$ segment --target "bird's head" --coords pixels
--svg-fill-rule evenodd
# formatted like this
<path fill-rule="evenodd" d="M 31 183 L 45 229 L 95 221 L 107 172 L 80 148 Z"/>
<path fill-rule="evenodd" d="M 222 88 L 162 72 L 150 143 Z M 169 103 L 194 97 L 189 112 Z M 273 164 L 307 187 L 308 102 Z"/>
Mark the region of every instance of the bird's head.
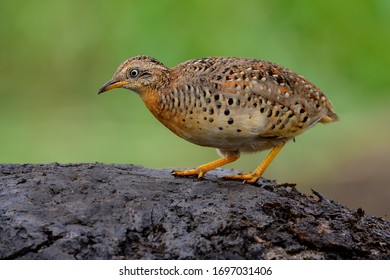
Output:
<path fill-rule="evenodd" d="M 119 66 L 112 79 L 102 86 L 98 93 L 99 94 L 114 88 L 125 88 L 133 91 L 139 94 L 141 94 L 148 90 L 157 89 L 166 85 L 169 81 L 169 74 L 170 70 L 163 64 L 154 58 L 147 56 L 136 56 L 125 61 Z"/>

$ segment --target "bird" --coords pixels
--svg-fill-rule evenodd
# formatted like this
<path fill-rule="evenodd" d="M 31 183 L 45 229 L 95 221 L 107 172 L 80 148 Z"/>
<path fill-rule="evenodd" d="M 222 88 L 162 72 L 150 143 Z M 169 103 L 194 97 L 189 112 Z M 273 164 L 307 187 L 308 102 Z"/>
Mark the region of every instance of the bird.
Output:
<path fill-rule="evenodd" d="M 129 89 L 139 95 L 148 109 L 161 123 L 178 136 L 197 145 L 214 148 L 222 157 L 216 160 L 188 170 L 173 170 L 171 174 L 181 177 L 195 176 L 201 178 L 210 171 L 237 160 L 241 154 L 271 150 L 259 166 L 251 173 L 242 173 L 221 177 L 227 180 L 241 180 L 250 184 L 256 183 L 273 160 L 287 142 L 319 123 L 331 123 L 339 119 L 332 106 L 331 102 L 320 89 L 302 76 L 278 64 L 269 61 L 252 58 L 228 57 L 207 57 L 190 60 L 171 68 L 154 58 L 144 55 L 139 55 L 128 59 L 119 66 L 111 80 L 104 84 L 97 93 L 99 94 L 115 88 Z"/>

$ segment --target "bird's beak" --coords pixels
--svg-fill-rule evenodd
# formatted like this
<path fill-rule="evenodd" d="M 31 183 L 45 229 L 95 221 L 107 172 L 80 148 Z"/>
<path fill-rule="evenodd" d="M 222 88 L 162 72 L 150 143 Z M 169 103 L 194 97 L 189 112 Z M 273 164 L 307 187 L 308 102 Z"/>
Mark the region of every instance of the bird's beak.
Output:
<path fill-rule="evenodd" d="M 129 83 L 128 81 L 124 81 L 112 80 L 103 85 L 98 92 L 98 94 L 100 94 L 106 91 L 110 90 L 114 88 L 118 88 L 121 87 L 126 84 L 130 84 Z"/>

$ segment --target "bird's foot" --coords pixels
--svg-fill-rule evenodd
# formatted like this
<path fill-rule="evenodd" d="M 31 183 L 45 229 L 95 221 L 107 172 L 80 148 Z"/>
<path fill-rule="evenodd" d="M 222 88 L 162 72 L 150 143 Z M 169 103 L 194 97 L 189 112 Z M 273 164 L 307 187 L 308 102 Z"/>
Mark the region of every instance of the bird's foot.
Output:
<path fill-rule="evenodd" d="M 239 173 L 241 174 L 233 175 L 227 175 L 222 177 L 223 179 L 228 180 L 238 180 L 243 181 L 243 183 L 253 184 L 257 182 L 260 179 L 261 175 L 262 174 L 258 175 L 253 173 Z"/>
<path fill-rule="evenodd" d="M 204 170 L 200 168 L 196 168 L 196 169 L 185 170 L 179 171 L 181 170 L 173 170 L 171 173 L 172 175 L 182 177 L 197 176 L 198 178 L 202 178 L 203 176 L 207 171 Z"/>
<path fill-rule="evenodd" d="M 176 176 L 180 176 L 184 177 L 191 176 L 197 176 L 198 178 L 202 178 L 204 174 L 221 166 L 234 161 L 238 159 L 239 155 L 238 151 L 233 153 L 229 153 L 224 157 L 208 163 L 201 165 L 194 169 L 180 171 L 178 170 L 174 170 L 170 173 Z"/>

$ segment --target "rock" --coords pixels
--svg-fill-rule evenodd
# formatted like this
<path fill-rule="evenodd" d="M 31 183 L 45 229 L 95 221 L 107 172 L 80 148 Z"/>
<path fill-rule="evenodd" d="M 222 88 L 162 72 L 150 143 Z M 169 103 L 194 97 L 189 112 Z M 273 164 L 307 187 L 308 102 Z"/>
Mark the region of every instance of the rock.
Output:
<path fill-rule="evenodd" d="M 282 184 L 262 178 L 255 186 L 217 178 L 233 171 L 220 169 L 207 174 L 203 180 L 192 178 L 174 178 L 168 170 L 157 170 L 131 165 L 110 165 L 97 163 L 93 164 L 0 164 L 0 259 L 7 259 L 390 259 L 390 223 L 382 218 L 366 216 L 363 210 L 354 211 L 342 206 L 314 191 L 312 196 L 306 196 L 298 192 L 293 184 Z"/>

